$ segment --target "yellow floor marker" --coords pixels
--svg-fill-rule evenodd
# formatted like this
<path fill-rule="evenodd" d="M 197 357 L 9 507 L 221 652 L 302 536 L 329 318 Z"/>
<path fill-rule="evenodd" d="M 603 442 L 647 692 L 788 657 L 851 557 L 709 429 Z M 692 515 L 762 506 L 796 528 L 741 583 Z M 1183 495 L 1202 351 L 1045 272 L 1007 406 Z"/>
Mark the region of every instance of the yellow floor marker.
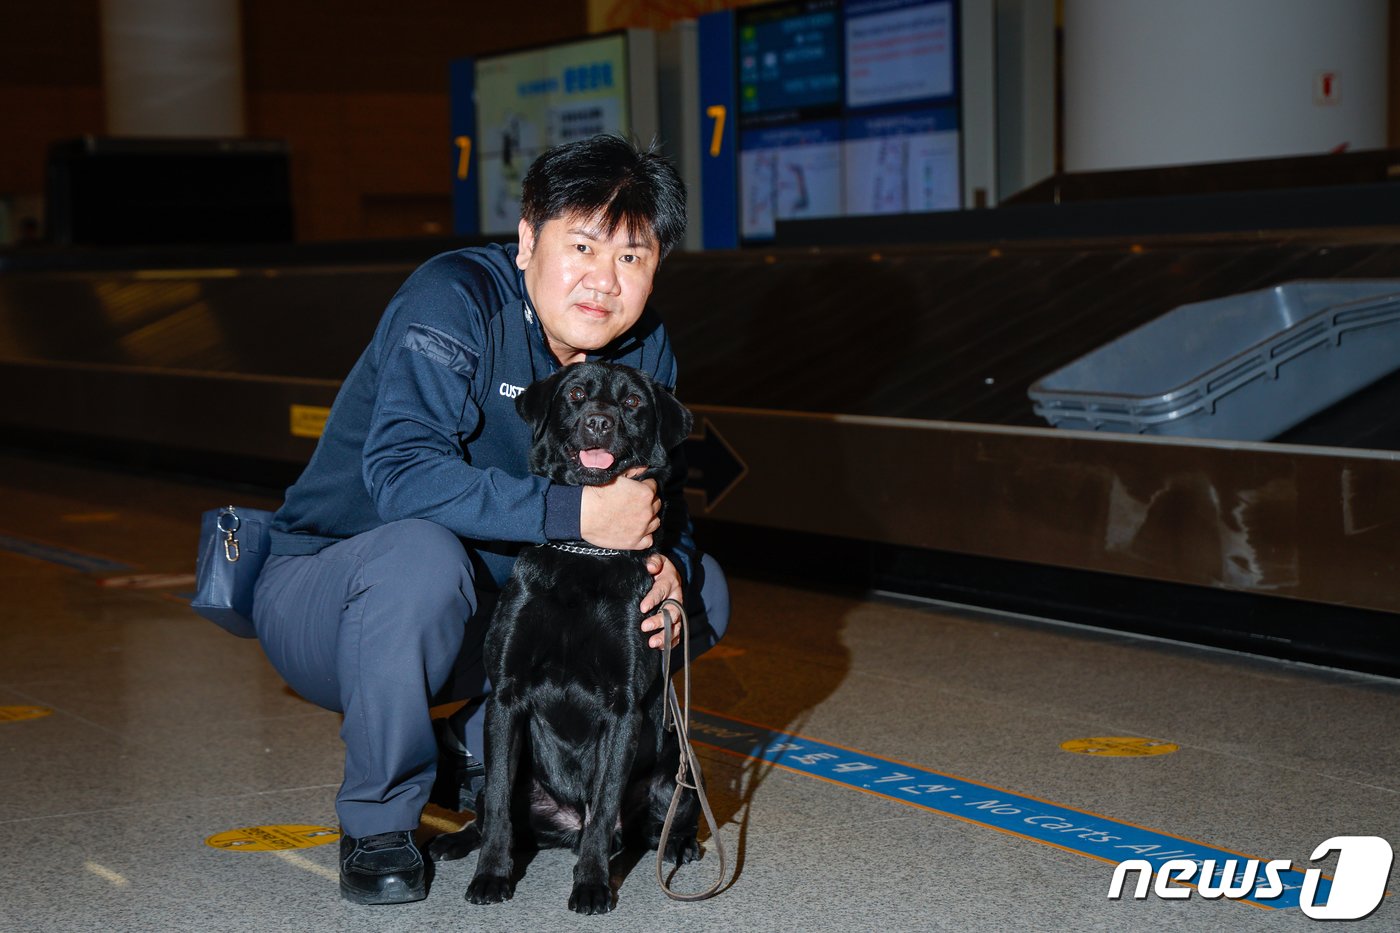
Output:
<path fill-rule="evenodd" d="M 338 841 L 341 835 L 337 830 L 319 826 L 285 824 L 247 827 L 224 831 L 206 838 L 205 844 L 218 849 L 243 851 L 276 851 L 309 848 Z"/>
<path fill-rule="evenodd" d="M 20 706 L 0 706 L 0 723 L 27 720 L 45 717 L 52 714 L 53 710 L 47 707 L 33 706 Z"/>
<path fill-rule="evenodd" d="M 1179 750 L 1179 745 L 1159 740 L 1139 737 L 1092 737 L 1072 740 L 1061 743 L 1060 747 L 1064 750 L 1075 753 L 1103 757 L 1139 757 L 1169 754 Z"/>

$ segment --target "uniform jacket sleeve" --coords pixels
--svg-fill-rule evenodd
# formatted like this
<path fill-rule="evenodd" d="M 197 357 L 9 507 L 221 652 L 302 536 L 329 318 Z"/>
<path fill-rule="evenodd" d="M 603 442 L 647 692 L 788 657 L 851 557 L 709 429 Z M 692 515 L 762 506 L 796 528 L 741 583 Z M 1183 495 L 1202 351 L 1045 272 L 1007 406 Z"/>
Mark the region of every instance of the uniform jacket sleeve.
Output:
<path fill-rule="evenodd" d="M 375 402 L 368 427 L 362 459 L 364 484 L 381 518 L 386 522 L 409 518 L 429 519 L 464 537 L 482 540 L 540 543 L 545 541 L 550 508 L 557 512 L 550 527 L 557 532 L 563 518 L 577 531 L 579 495 L 552 494 L 549 481 L 537 476 L 515 476 L 497 468 L 476 468 L 464 459 L 463 442 L 477 430 L 481 415 L 473 384 L 485 350 L 485 316 L 476 295 L 452 280 L 428 275 L 412 277 L 396 297 L 379 349 L 379 368 Z"/>

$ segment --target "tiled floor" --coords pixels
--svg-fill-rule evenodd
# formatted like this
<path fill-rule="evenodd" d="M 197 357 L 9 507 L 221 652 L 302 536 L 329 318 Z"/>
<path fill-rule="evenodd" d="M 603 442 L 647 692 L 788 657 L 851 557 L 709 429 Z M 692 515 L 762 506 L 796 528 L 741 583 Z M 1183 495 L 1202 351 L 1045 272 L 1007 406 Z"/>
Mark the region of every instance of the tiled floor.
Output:
<path fill-rule="evenodd" d="M 694 905 L 670 901 L 657 890 L 650 859 L 620 858 L 617 908 L 605 918 L 577 918 L 566 909 L 572 857 L 557 851 L 536 856 L 509 904 L 477 908 L 461 899 L 475 858 L 443 865 L 425 902 L 397 907 L 354 907 L 338 898 L 334 844 L 272 852 L 211 848 L 207 837 L 246 826 L 335 826 L 333 799 L 341 763 L 337 718 L 288 692 L 253 642 L 235 639 L 194 616 L 179 597 L 190 585 L 175 578 L 145 589 L 101 585 L 106 578 L 192 572 L 198 512 L 231 499 L 254 506 L 275 504 L 213 486 L 11 455 L 0 457 L 0 852 L 0 930 L 553 930 L 580 927 L 615 930 L 1280 930 L 1314 926 L 1299 908 L 1273 911 L 1222 900 L 1107 899 L 1111 863 L 1018 835 L 702 745 L 701 757 L 736 877 L 720 897 Z M 731 637 L 694 669 L 696 705 L 724 718 L 822 742 L 849 754 L 957 778 L 1208 845 L 1307 867 L 1313 846 L 1337 834 L 1400 837 L 1400 683 L 954 608 L 911 604 L 738 578 Z M 1151 757 L 1095 757 L 1060 750 L 1066 739 L 1139 735 L 1178 744 L 1177 752 Z M 1400 930 L 1400 903 L 1390 896 L 1358 929 Z M 705 887 L 718 866 L 713 852 L 676 878 L 682 889 Z M 421 835 L 456 824 L 458 815 L 430 808 Z M 51 711 L 36 718 L 4 718 L 22 706 Z"/>

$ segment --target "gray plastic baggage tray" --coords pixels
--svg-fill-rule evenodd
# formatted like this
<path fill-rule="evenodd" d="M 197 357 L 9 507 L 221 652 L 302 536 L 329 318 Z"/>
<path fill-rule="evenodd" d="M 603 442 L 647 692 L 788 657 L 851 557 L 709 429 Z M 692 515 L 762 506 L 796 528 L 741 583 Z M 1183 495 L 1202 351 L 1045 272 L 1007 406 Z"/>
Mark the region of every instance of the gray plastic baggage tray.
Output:
<path fill-rule="evenodd" d="M 1267 440 L 1400 367 L 1400 279 L 1296 281 L 1261 290 L 1182 305 L 1040 379 L 1028 389 L 1035 413 L 1058 428 L 1243 440 Z"/>

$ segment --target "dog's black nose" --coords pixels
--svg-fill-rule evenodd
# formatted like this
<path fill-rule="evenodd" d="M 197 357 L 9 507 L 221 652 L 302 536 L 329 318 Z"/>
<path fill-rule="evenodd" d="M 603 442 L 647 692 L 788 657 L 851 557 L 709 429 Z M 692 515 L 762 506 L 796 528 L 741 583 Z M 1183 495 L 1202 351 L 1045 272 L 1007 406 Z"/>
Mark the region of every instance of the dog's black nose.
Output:
<path fill-rule="evenodd" d="M 610 434 L 614 427 L 614 420 L 609 416 L 602 413 L 593 413 L 586 416 L 584 426 L 588 433 L 600 437 Z"/>

